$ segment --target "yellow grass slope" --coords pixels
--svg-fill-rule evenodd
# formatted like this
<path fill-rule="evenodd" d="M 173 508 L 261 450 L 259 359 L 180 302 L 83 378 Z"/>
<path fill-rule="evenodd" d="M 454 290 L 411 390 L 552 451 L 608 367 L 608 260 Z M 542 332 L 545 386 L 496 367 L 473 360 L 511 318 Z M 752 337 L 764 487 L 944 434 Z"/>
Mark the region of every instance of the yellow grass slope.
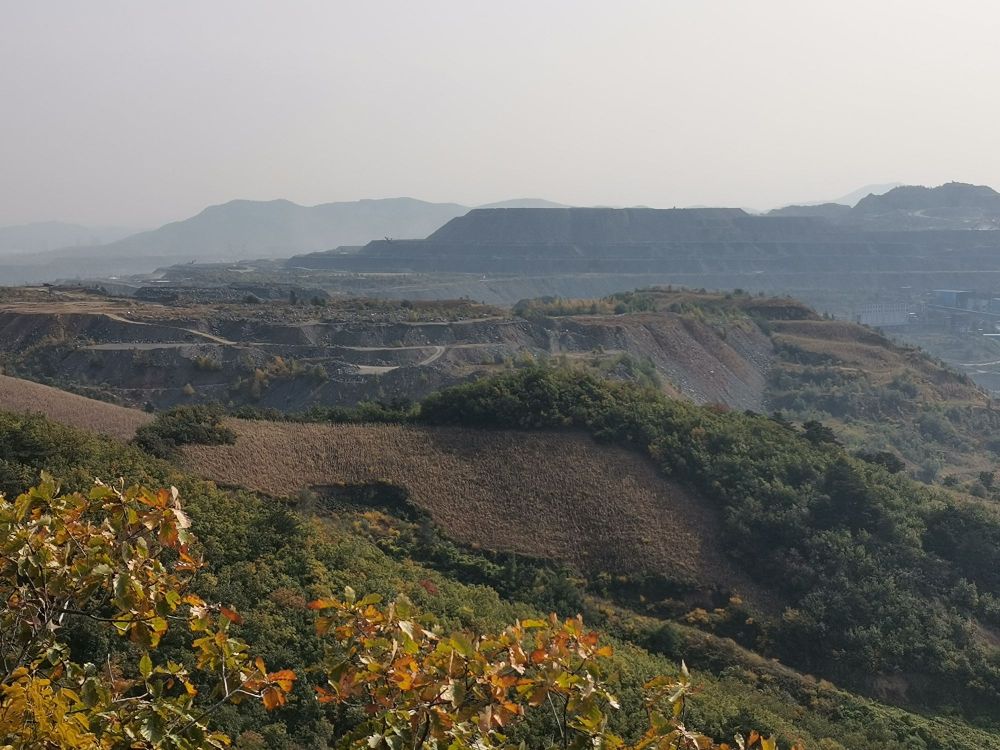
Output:
<path fill-rule="evenodd" d="M 21 379 L 0 375 L 0 410 L 21 413 L 41 413 L 56 422 L 126 440 L 132 438 L 139 427 L 151 421 L 153 416 L 135 409 L 127 408 L 77 395 L 48 386 Z"/>
<path fill-rule="evenodd" d="M 613 573 L 660 572 L 704 587 L 734 590 L 760 602 L 761 595 L 719 550 L 718 520 L 714 511 L 682 488 L 658 475 L 651 463 L 627 450 L 597 444 L 583 434 L 514 432 L 382 425 L 327 425 L 236 421 L 230 423 L 239 435 L 235 445 L 185 447 L 185 456 L 189 469 L 220 482 L 282 496 L 318 486 L 385 482 L 405 488 L 412 502 L 426 511 L 447 534 L 460 542 L 568 562 L 587 572 L 605 571 Z"/>

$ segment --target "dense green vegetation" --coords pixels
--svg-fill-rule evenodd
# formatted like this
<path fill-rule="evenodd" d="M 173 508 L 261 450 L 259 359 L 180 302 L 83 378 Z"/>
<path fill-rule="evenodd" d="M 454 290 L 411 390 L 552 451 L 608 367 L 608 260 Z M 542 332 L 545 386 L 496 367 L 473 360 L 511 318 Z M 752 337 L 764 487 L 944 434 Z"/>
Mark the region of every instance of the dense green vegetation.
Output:
<path fill-rule="evenodd" d="M 140 750 L 224 750 L 233 740 L 208 724 L 223 706 L 258 701 L 268 711 L 284 706 L 299 676 L 289 669 L 272 669 L 231 631 L 244 620 L 230 605 L 205 601 L 189 588 L 204 564 L 176 488 L 117 487 L 98 481 L 88 493 L 64 492 L 45 471 L 39 484 L 10 499 L 0 495 L 0 737 L 4 750 Z M 614 650 L 578 616 L 520 619 L 499 631 L 449 630 L 402 595 L 387 605 L 377 593 L 360 597 L 348 586 L 341 598 L 324 597 L 307 602 L 326 655 L 316 666 L 315 704 L 335 706 L 339 747 L 356 750 L 513 749 L 521 738 L 537 746 L 573 750 L 600 747 L 610 750 L 732 750 L 729 742 L 718 742 L 683 725 L 685 701 L 694 689 L 685 666 L 676 679 L 660 674 L 643 687 L 649 723 L 635 744 L 616 734 L 607 724 L 620 705 L 607 682 Z M 735 738 L 740 750 L 776 750 L 777 740 L 755 731 Z M 117 634 L 99 669 L 80 640 Z M 176 647 L 165 656 L 159 647 L 168 640 L 190 642 L 189 661 L 176 660 Z M 260 746 L 268 741 L 263 734 L 243 732 L 238 745 Z"/>
<path fill-rule="evenodd" d="M 238 633 L 261 650 L 268 663 L 295 669 L 300 676 L 288 706 L 269 714 L 254 706 L 227 707 L 218 714 L 217 726 L 237 738 L 237 747 L 320 748 L 339 733 L 337 711 L 312 700 L 313 671 L 323 652 L 304 604 L 312 598 L 341 591 L 346 584 L 391 599 L 403 592 L 421 608 L 436 614 L 448 625 L 486 629 L 554 607 L 576 607 L 581 592 L 560 592 L 531 561 L 508 562 L 478 558 L 476 553 L 449 545 L 419 521 L 379 512 L 356 498 L 331 509 L 298 503 L 303 513 L 252 493 L 224 490 L 190 477 L 138 450 L 53 424 L 39 417 L 20 417 L 0 413 L 0 488 L 9 495 L 35 482 L 40 468 L 49 467 L 68 489 L 86 489 L 94 476 L 122 476 L 151 486 L 178 485 L 210 566 L 197 578 L 197 588 L 204 597 L 234 604 L 246 619 Z M 624 706 L 615 719 L 615 729 L 633 737 L 641 728 L 641 683 L 655 673 L 674 673 L 677 658 L 688 658 L 704 691 L 687 709 L 688 723 L 720 738 L 753 728 L 776 733 L 784 750 L 799 738 L 810 748 L 1000 748 L 1000 739 L 953 719 L 925 718 L 869 702 L 794 673 L 684 625 L 673 625 L 594 602 L 584 603 L 607 631 L 619 636 L 615 666 L 621 676 L 615 690 Z M 104 652 L 111 645 L 91 632 L 77 633 L 80 658 Z M 631 640 L 667 654 L 665 659 L 628 644 Z M 477 586 L 457 579 L 479 580 Z"/>
<path fill-rule="evenodd" d="M 978 404 L 963 401 L 961 391 L 973 391 L 969 382 L 960 382 L 959 397 L 950 402 L 929 391 L 913 370 L 905 370 L 890 378 L 879 378 L 833 355 L 806 351 L 791 344 L 779 342 L 775 349 L 780 359 L 769 375 L 768 402 L 772 409 L 784 411 L 795 418 L 832 420 L 845 426 L 844 433 L 858 432 L 853 442 L 864 444 L 868 450 L 890 449 L 900 454 L 915 466 L 915 475 L 924 481 L 932 481 L 952 462 L 960 463 L 979 452 L 994 457 L 998 446 L 989 436 L 1000 426 L 1000 413 Z"/>
<path fill-rule="evenodd" d="M 175 489 L 116 486 L 98 481 L 87 493 L 62 492 L 52 476 L 44 472 L 38 484 L 13 497 L 0 496 L 0 742 L 6 750 L 56 749 L 63 750 L 220 750 L 228 745 L 228 738 L 207 726 L 215 709 L 230 701 L 258 700 L 270 709 L 283 705 L 297 675 L 287 670 L 269 671 L 266 664 L 230 632 L 241 616 L 231 608 L 207 602 L 189 589 L 202 563 L 192 546 L 196 541 Z M 186 659 L 178 657 L 176 645 L 165 660 L 157 649 L 168 640 L 190 644 Z M 110 647 L 97 652 L 88 645 L 110 637 Z"/>
<path fill-rule="evenodd" d="M 135 442 L 150 454 L 163 458 L 173 457 L 180 446 L 190 444 L 232 444 L 236 438 L 235 432 L 221 423 L 225 413 L 221 406 L 213 404 L 198 404 L 178 407 L 159 413 L 151 423 L 139 428 L 136 433 Z"/>
<path fill-rule="evenodd" d="M 1000 451 L 1000 441 L 992 437 L 1000 426 L 1000 413 L 970 379 L 914 347 L 889 340 L 876 330 L 822 316 L 794 299 L 752 296 L 738 290 L 725 294 L 655 287 L 595 300 L 546 298 L 519 302 L 522 315 L 569 315 L 593 311 L 611 315 L 620 303 L 624 312 L 652 311 L 675 314 L 710 325 L 724 338 L 739 327 L 756 326 L 772 340 L 774 357 L 769 368 L 764 400 L 768 411 L 780 411 L 797 422 L 820 420 L 832 426 L 844 444 L 857 452 L 893 452 L 905 460 L 908 473 L 924 482 L 941 481 L 981 497 L 1000 498 L 1000 493 L 978 481 L 978 473 L 990 469 Z M 611 376 L 643 382 L 644 374 L 620 369 Z"/>
<path fill-rule="evenodd" d="M 655 299 L 647 294 L 632 291 L 616 293 L 599 299 L 579 299 L 555 297 L 545 297 L 521 300 L 512 307 L 513 314 L 525 318 L 552 317 L 576 315 L 621 314 L 653 311 L 657 308 Z"/>
<path fill-rule="evenodd" d="M 233 410 L 232 415 L 243 419 L 277 421 L 306 422 L 326 422 L 338 424 L 353 423 L 398 423 L 412 421 L 416 418 L 416 405 L 407 399 L 393 399 L 386 401 L 363 401 L 353 407 L 343 407 L 337 406 L 327 407 L 317 406 L 300 413 L 289 413 L 278 410 L 251 406 L 242 406 Z"/>
<path fill-rule="evenodd" d="M 852 457 L 820 430 L 800 431 L 790 425 L 758 415 L 738 413 L 671 400 L 651 390 L 599 380 L 578 372 L 537 368 L 453 388 L 425 400 L 419 418 L 428 423 L 528 429 L 573 427 L 587 429 L 597 438 L 631 446 L 648 454 L 665 474 L 686 481 L 718 506 L 724 520 L 724 546 L 757 580 L 778 592 L 789 605 L 750 646 L 801 668 L 862 689 L 871 689 L 880 677 L 893 677 L 906 700 L 935 705 L 953 704 L 976 714 L 991 715 L 1000 696 L 1000 659 L 987 634 L 1000 625 L 995 548 L 977 542 L 974 554 L 964 551 L 963 534 L 992 540 L 1000 530 L 1000 521 L 990 508 L 969 505 L 888 472 L 884 466 Z"/>

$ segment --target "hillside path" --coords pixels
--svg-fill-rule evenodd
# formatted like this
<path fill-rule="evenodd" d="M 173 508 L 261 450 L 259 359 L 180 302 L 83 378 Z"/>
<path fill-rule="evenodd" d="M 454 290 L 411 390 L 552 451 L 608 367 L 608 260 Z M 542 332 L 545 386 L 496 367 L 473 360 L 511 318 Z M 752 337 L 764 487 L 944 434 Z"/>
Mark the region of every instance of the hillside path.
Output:
<path fill-rule="evenodd" d="M 195 329 L 184 328 L 163 323 L 150 323 L 131 320 L 115 313 L 109 312 L 103 312 L 104 316 L 114 321 L 132 325 L 147 326 L 153 326 L 173 329 L 191 334 L 205 339 L 214 343 L 232 346 L 238 345 L 239 343 Z"/>

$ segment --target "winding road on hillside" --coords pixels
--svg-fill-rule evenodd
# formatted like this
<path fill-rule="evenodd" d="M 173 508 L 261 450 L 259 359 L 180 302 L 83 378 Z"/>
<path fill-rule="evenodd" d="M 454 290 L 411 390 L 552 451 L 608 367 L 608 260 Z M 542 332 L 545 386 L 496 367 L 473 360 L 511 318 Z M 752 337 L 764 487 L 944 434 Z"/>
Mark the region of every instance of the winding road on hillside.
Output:
<path fill-rule="evenodd" d="M 405 350 L 426 349 L 430 348 L 434 350 L 430 356 L 419 362 L 413 365 L 419 367 L 431 364 L 441 357 L 446 352 L 447 347 L 439 345 L 431 346 L 376 347 L 340 347 L 342 348 L 357 351 L 394 351 Z M 359 374 L 382 374 L 399 369 L 400 365 L 356 365 L 358 369 Z"/>
<path fill-rule="evenodd" d="M 236 346 L 239 342 L 234 342 L 218 336 L 200 331 L 196 329 L 192 329 L 169 325 L 161 323 L 150 323 L 131 320 L 115 313 L 108 312 L 104 312 L 103 315 L 108 318 L 117 322 L 134 325 L 145 326 L 152 326 L 164 328 L 169 328 L 187 333 L 200 337 L 217 344 Z"/>
<path fill-rule="evenodd" d="M 168 328 L 195 336 L 215 345 L 239 347 L 248 347 L 289 346 L 272 342 L 235 342 L 216 335 L 189 328 L 132 320 L 115 313 L 103 312 L 104 317 L 120 323 L 141 326 L 154 326 L 160 328 Z M 333 348 L 362 352 L 432 350 L 428 356 L 413 365 L 417 367 L 427 366 L 434 363 L 444 355 L 449 348 L 466 348 L 486 346 L 483 344 L 459 344 L 452 347 L 441 345 L 418 345 L 390 347 L 386 346 L 352 346 L 338 345 Z M 85 349 L 111 351 L 173 349 L 197 345 L 198 342 L 117 342 L 88 345 Z M 398 369 L 402 365 L 356 365 L 360 374 L 383 374 Z"/>

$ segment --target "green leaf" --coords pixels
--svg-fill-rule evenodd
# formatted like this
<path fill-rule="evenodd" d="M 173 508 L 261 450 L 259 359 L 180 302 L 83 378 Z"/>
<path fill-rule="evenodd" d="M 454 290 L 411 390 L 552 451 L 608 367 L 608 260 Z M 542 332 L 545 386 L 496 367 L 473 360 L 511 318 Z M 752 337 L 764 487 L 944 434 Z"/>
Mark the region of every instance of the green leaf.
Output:
<path fill-rule="evenodd" d="M 163 738 L 163 727 L 162 720 L 156 714 L 152 714 L 144 721 L 140 728 L 140 735 L 145 739 L 154 745 L 158 745 Z"/>
<path fill-rule="evenodd" d="M 85 706 L 89 708 L 94 707 L 98 703 L 100 698 L 97 686 L 97 680 L 93 678 L 88 678 L 83 684 L 80 693 L 81 698 Z"/>
<path fill-rule="evenodd" d="M 396 613 L 401 619 L 409 619 L 415 614 L 415 608 L 408 598 L 401 594 L 394 602 Z"/>

